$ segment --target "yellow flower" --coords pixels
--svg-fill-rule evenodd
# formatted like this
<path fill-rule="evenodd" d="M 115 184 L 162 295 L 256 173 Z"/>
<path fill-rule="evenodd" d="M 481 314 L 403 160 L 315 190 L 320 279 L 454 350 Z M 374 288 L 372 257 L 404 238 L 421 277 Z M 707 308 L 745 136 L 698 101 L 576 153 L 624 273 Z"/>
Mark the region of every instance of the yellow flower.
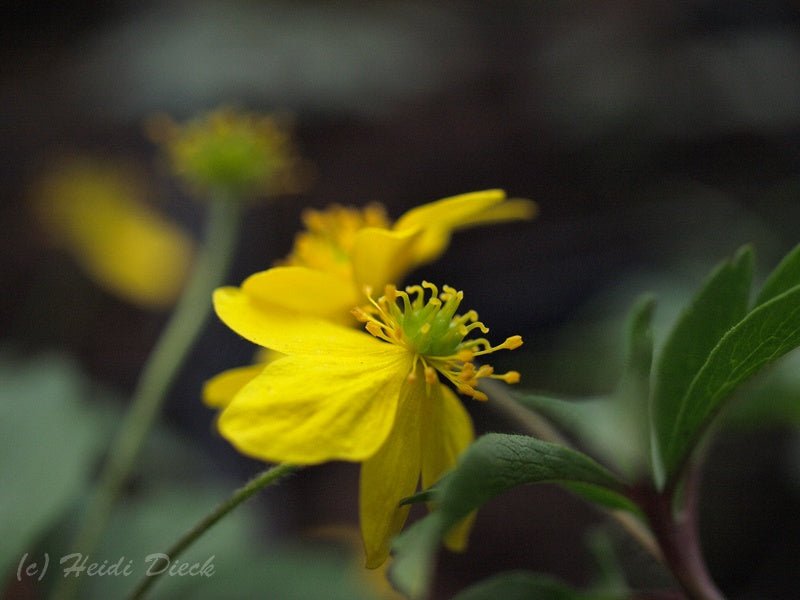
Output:
<path fill-rule="evenodd" d="M 344 324 L 354 324 L 350 309 L 364 302 L 363 290 L 365 285 L 382 290 L 386 284 L 400 282 L 412 269 L 434 260 L 444 252 L 453 231 L 477 225 L 533 218 L 536 213 L 536 203 L 522 199 L 507 199 L 503 190 L 487 190 L 449 197 L 411 209 L 392 224 L 381 204 L 371 204 L 362 209 L 333 205 L 324 211 L 308 210 L 302 215 L 307 230 L 297 235 L 292 251 L 282 266 L 255 274 L 245 281 L 240 289 L 260 311 L 287 310 L 320 317 Z M 262 371 L 267 361 L 261 357 L 255 364 L 231 369 L 219 374 L 207 382 L 203 390 L 203 401 L 210 407 L 223 408 L 243 386 Z"/>
<path fill-rule="evenodd" d="M 268 364 L 255 378 L 242 387 L 221 413 L 217 424 L 222 435 L 244 454 L 267 461 L 310 465 L 332 460 L 362 462 L 360 492 L 361 526 L 369 568 L 377 567 L 387 559 L 391 539 L 403 526 L 409 507 L 399 507 L 399 500 L 415 492 L 419 483 L 428 488 L 455 463 L 457 457 L 473 438 L 472 421 L 454 393 L 441 380 L 450 381 L 460 393 L 482 400 L 487 397 L 475 388 L 482 377 L 517 383 L 519 373 L 495 374 L 489 365 L 475 366 L 474 360 L 501 349 L 515 349 L 523 343 L 517 335 L 494 347 L 484 338 L 467 338 L 472 331 L 488 332 L 474 311 L 456 315 L 464 293 L 445 286 L 442 292 L 428 282 L 399 291 L 389 284 L 381 298 L 353 311 L 371 335 L 327 321 L 280 309 L 263 311 L 244 290 L 232 287 L 216 290 L 213 303 L 218 316 L 233 330 L 254 343 L 283 352 L 286 356 Z M 463 545 L 464 540 L 454 540 L 454 546 Z M 315 292 L 324 296 L 325 288 Z"/>
<path fill-rule="evenodd" d="M 192 259 L 193 245 L 190 237 L 143 202 L 147 193 L 144 186 L 133 172 L 120 166 L 87 159 L 69 161 L 55 168 L 40 181 L 35 192 L 35 207 L 41 221 L 53 238 L 71 252 L 84 270 L 103 288 L 129 301 L 148 307 L 166 307 L 175 300 L 182 287 Z"/>
<path fill-rule="evenodd" d="M 302 184 L 300 164 L 289 135 L 274 118 L 222 108 L 201 116 L 180 126 L 164 115 L 153 119 L 149 125 L 150 136 L 163 146 L 174 172 L 194 190 L 202 194 L 224 194 L 234 199 L 246 199 L 260 195 L 272 195 L 298 191 Z"/>
<path fill-rule="evenodd" d="M 265 307 L 273 305 L 344 323 L 350 322 L 349 309 L 362 303 L 365 285 L 379 290 L 389 283 L 398 283 L 413 269 L 438 258 L 446 249 L 452 232 L 461 228 L 485 223 L 532 218 L 535 213 L 535 204 L 529 200 L 507 199 L 503 190 L 488 190 L 450 197 L 417 207 L 402 215 L 394 224 L 390 223 L 382 208 L 373 204 L 361 210 L 334 206 L 324 212 L 307 211 L 303 218 L 308 230 L 298 235 L 294 247 L 285 264 L 253 275 L 244 282 L 242 290 Z"/>

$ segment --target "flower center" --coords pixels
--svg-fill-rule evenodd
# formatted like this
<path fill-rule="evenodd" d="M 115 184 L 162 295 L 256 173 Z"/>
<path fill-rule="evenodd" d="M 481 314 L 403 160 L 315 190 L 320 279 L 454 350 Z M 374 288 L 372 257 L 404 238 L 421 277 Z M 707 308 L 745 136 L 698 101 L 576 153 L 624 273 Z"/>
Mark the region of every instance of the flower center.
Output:
<path fill-rule="evenodd" d="M 232 194 L 241 199 L 264 194 L 274 194 L 296 191 L 302 188 L 301 166 L 288 131 L 272 117 L 221 108 L 179 125 L 167 117 L 156 117 L 149 122 L 149 135 L 162 146 L 176 174 L 192 187 L 204 192 Z"/>
<path fill-rule="evenodd" d="M 358 320 L 365 323 L 365 329 L 375 337 L 406 348 L 415 355 L 408 380 L 415 380 L 418 362 L 422 365 L 428 386 L 438 381 L 437 372 L 453 383 L 459 392 L 479 400 L 486 400 L 487 396 L 476 388 L 479 378 L 501 379 L 507 383 L 517 383 L 521 376 L 515 371 L 497 375 L 490 365 L 475 366 L 475 358 L 503 349 L 514 350 L 522 345 L 522 338 L 518 335 L 507 338 L 502 344 L 493 347 L 486 338 L 465 339 L 475 329 L 486 335 L 489 330 L 478 319 L 478 315 L 473 309 L 461 315 L 456 313 L 463 298 L 463 292 L 445 285 L 441 293 L 434 284 L 423 281 L 421 285 L 409 286 L 402 292 L 393 285 L 387 285 L 383 296 L 374 301 L 368 289 L 369 305 L 352 311 Z"/>
<path fill-rule="evenodd" d="M 389 228 L 391 224 L 382 205 L 373 202 L 362 209 L 333 205 L 322 211 L 314 210 L 306 210 L 302 216 L 306 230 L 296 236 L 293 248 L 284 264 L 298 266 L 304 266 L 323 271 L 338 273 L 345 277 L 351 274 L 352 267 L 351 256 L 357 232 L 365 227 Z"/>

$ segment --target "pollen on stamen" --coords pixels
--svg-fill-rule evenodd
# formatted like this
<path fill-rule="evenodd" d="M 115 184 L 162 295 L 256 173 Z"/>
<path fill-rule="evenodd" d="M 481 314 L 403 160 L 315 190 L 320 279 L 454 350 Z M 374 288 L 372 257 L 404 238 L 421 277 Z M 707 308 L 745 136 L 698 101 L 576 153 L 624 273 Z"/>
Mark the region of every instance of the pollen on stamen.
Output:
<path fill-rule="evenodd" d="M 383 328 L 377 322 L 373 321 L 368 321 L 365 326 L 366 330 L 374 336 L 386 339 L 383 332 Z"/>
<path fill-rule="evenodd" d="M 468 363 L 474 360 L 474 352 L 469 349 L 461 349 L 455 356 L 456 359 L 463 362 Z"/>
<path fill-rule="evenodd" d="M 476 379 L 481 378 L 487 377 L 491 376 L 494 372 L 493 366 L 488 365 L 481 365 L 475 374 Z"/>
<path fill-rule="evenodd" d="M 523 345 L 523 341 L 521 335 L 515 335 L 506 339 L 498 348 L 502 348 L 506 349 L 511 350 L 517 349 Z"/>
<path fill-rule="evenodd" d="M 478 390 L 471 386 L 467 385 L 461 385 L 456 387 L 460 394 L 469 396 L 476 400 L 483 401 L 488 401 L 488 396 L 484 393 Z"/>
<path fill-rule="evenodd" d="M 475 380 L 476 371 L 473 362 L 465 362 L 461 368 L 457 376 L 459 381 L 468 382 Z"/>
<path fill-rule="evenodd" d="M 500 375 L 493 375 L 492 378 L 498 379 L 503 381 L 509 384 L 514 384 L 519 383 L 521 377 L 519 372 L 515 371 L 510 371 Z"/>
<path fill-rule="evenodd" d="M 427 384 L 431 385 L 437 382 L 438 380 L 435 368 L 428 366 L 426 366 L 424 370 L 425 376 L 425 380 Z"/>
<path fill-rule="evenodd" d="M 370 318 L 369 314 L 360 307 L 357 307 L 353 309 L 352 308 L 351 313 L 358 321 L 363 322 L 368 322 Z"/>
<path fill-rule="evenodd" d="M 387 302 L 394 302 L 398 296 L 398 291 L 395 285 L 391 284 L 386 284 L 384 291 L 384 296 Z"/>
<path fill-rule="evenodd" d="M 523 345 L 521 336 L 511 336 L 495 347 L 484 337 L 466 339 L 467 335 L 476 330 L 485 334 L 490 330 L 480 321 L 476 311 L 470 310 L 462 314 L 456 314 L 464 293 L 443 285 L 441 293 L 434 284 L 425 281 L 419 285 L 409 286 L 400 291 L 393 285 L 387 285 L 382 296 L 376 300 L 372 297 L 370 288 L 366 290 L 369 304 L 352 312 L 365 325 L 365 329 L 372 335 L 390 343 L 406 348 L 413 356 L 412 365 L 406 379 L 411 383 L 423 378 L 428 387 L 439 382 L 439 376 L 451 383 L 459 393 L 481 401 L 489 399 L 485 393 L 477 389 L 480 380 L 486 378 L 497 379 L 509 383 L 519 383 L 520 375 L 515 371 L 495 375 L 492 365 L 475 365 L 475 358 L 503 350 L 513 350 Z"/>

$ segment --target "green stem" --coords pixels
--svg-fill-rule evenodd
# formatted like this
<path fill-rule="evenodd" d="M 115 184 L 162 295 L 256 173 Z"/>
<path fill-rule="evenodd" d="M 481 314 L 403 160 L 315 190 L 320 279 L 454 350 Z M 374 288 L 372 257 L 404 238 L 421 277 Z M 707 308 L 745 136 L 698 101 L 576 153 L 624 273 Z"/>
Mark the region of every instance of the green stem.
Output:
<path fill-rule="evenodd" d="M 129 409 L 107 455 L 97 486 L 91 498 L 82 523 L 70 549 L 87 555 L 95 550 L 104 532 L 114 505 L 131 471 L 145 439 L 159 413 L 165 397 L 187 355 L 210 313 L 210 297 L 213 289 L 221 284 L 235 251 L 241 203 L 228 198 L 218 198 L 210 203 L 205 243 L 197 257 L 191 276 L 162 334 L 143 369 Z M 68 600 L 76 595 L 78 578 L 61 579 L 53 595 L 58 600 Z"/>
<path fill-rule="evenodd" d="M 209 529 L 235 508 L 262 489 L 276 482 L 299 469 L 299 467 L 286 464 L 279 464 L 262 472 L 236 491 L 226 500 L 221 503 L 210 513 L 191 528 L 164 553 L 170 561 L 174 560 L 188 548 Z M 129 597 L 132 600 L 143 598 L 147 592 L 166 569 L 162 569 L 151 575 L 147 575 L 141 579 Z"/>

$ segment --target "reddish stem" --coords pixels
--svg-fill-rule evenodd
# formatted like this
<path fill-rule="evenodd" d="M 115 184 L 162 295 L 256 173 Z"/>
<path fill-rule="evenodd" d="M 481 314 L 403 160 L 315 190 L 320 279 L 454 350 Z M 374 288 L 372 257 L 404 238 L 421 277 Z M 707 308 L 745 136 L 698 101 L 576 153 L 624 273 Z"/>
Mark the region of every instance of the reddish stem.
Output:
<path fill-rule="evenodd" d="M 646 515 L 655 536 L 661 548 L 665 562 L 687 595 L 694 600 L 724 600 L 724 596 L 716 586 L 709 574 L 702 555 L 698 531 L 697 513 L 699 472 L 696 468 L 690 470 L 683 492 L 683 505 L 678 511 L 674 508 L 675 490 L 672 486 L 660 492 L 650 488 L 637 493 L 639 503 Z"/>

